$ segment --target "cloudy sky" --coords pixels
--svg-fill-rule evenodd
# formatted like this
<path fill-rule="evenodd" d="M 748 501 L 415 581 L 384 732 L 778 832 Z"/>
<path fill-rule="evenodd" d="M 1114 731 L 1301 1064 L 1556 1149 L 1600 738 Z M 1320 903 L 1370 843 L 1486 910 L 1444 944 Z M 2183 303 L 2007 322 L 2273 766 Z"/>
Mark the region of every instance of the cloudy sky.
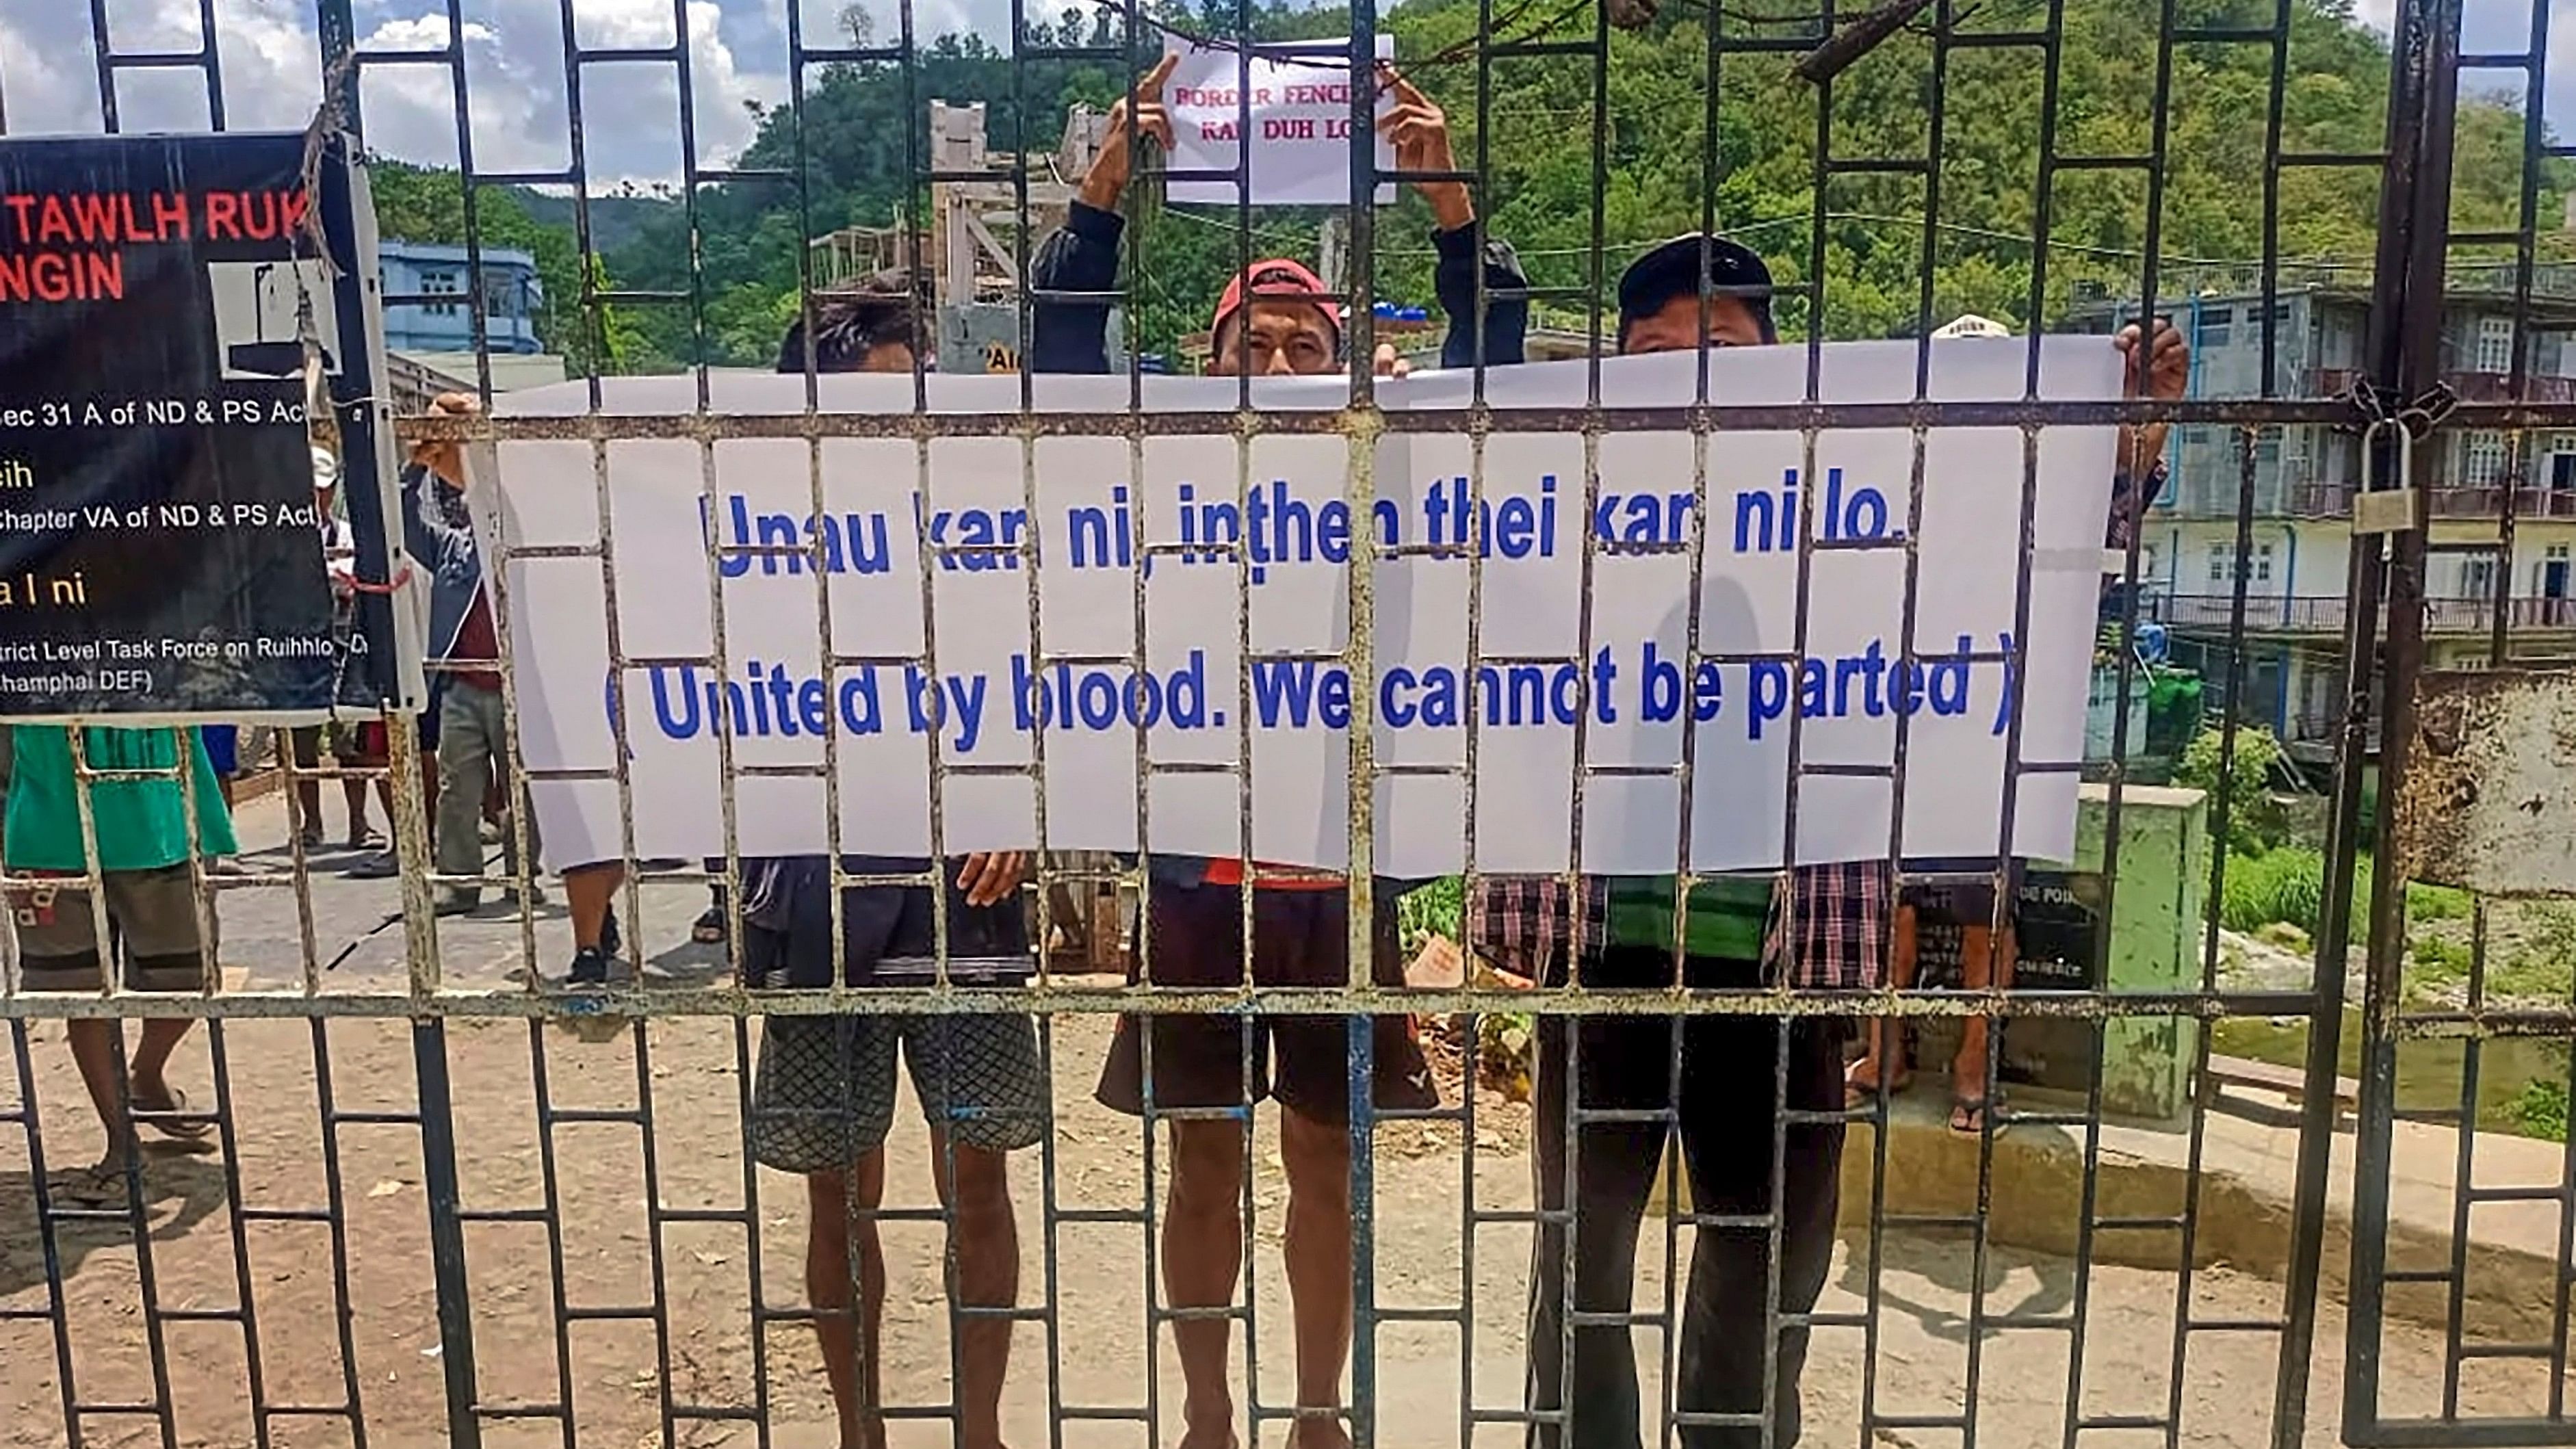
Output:
<path fill-rule="evenodd" d="M 785 92 L 787 13 L 798 5 L 810 37 L 835 36 L 843 0 L 615 0 L 571 0 L 579 40 L 594 47 L 672 46 L 675 8 L 685 10 L 701 162 L 722 165 L 750 138 L 749 103 L 775 103 Z M 478 170 L 549 171 L 570 162 L 560 0 L 461 0 L 471 145 Z M 96 131 L 101 119 L 88 7 L 70 0 L 0 0 L 0 99 L 9 133 Z M 300 126 L 309 115 L 318 87 L 313 0 L 213 0 L 233 126 Z M 592 175 L 650 183 L 676 178 L 680 166 L 674 71 L 658 64 L 588 67 L 583 100 Z M 458 159 L 451 82 L 443 67 L 371 67 L 362 96 L 369 142 L 381 151 L 411 159 L 452 163 Z M 2550 118 L 2561 134 L 2576 134 L 2576 0 L 2468 0 L 2470 49 L 2519 49 L 2535 3 L 2555 12 Z M 128 129 L 194 129 L 205 125 L 204 101 L 193 72 L 128 71 L 119 85 L 120 118 Z M 107 0 L 113 41 L 120 50 L 194 48 L 200 0 Z M 446 0 L 353 0 L 363 45 L 390 50 L 444 45 L 448 32 Z M 1006 26 L 1010 0 L 913 0 L 919 33 L 971 28 L 996 36 Z M 2359 0 L 2360 11 L 2385 28 L 2398 0 Z M 884 34 L 893 32 L 892 0 L 866 0 Z"/>

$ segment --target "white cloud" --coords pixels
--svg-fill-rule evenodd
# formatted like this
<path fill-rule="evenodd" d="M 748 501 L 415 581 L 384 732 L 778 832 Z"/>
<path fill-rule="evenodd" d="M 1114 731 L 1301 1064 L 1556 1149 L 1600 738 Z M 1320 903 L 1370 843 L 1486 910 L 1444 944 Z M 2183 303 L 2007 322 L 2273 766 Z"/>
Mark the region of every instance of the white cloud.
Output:
<path fill-rule="evenodd" d="M 2561 142 L 2576 140 L 2576 0 L 2468 0 L 2464 8 L 2462 49 L 2471 53 L 2518 54 L 2529 45 L 2533 6 L 2545 7 L 2548 24 L 2548 65 L 2542 115 Z M 2386 34 L 2394 31 L 2399 0 L 2356 0 L 2355 10 L 2360 19 Z M 2523 78 L 2512 71 L 2481 71 L 2463 77 L 2469 87 L 2483 91 L 2507 91 L 2520 94 Z"/>
<path fill-rule="evenodd" d="M 561 13 L 553 0 L 485 0 L 464 10 L 465 85 L 475 166 L 482 171 L 561 171 L 573 162 Z M 581 82 L 584 162 L 597 182 L 676 180 L 679 174 L 680 132 L 676 71 L 658 63 L 584 66 Z M 714 0 L 691 0 L 686 9 L 695 133 L 701 165 L 726 165 L 753 137 L 745 100 L 774 100 L 783 90 L 778 77 L 753 74 L 739 63 L 723 35 L 722 12 Z M 456 104 L 452 79 L 444 66 L 371 66 L 362 100 L 369 145 L 388 154 L 443 163 L 456 161 Z M 624 49 L 665 48 L 672 43 L 670 6 L 662 0 L 587 0 L 575 10 L 575 32 L 584 47 Z M 369 51 L 444 47 L 449 32 L 443 14 L 385 17 L 360 42 Z"/>
<path fill-rule="evenodd" d="M 481 171 L 561 171 L 571 164 L 568 91 L 559 0 L 467 0 L 461 7 L 470 139 Z M 60 0 L 0 0 L 0 94 L 11 133 L 94 132 L 102 126 L 88 8 Z M 313 0 L 216 0 L 217 26 L 229 123 L 237 127 L 301 126 L 318 103 L 319 67 Z M 582 81 L 586 161 L 597 183 L 676 179 L 680 167 L 677 86 L 673 67 L 649 64 L 586 66 Z M 754 135 L 745 101 L 774 101 L 784 94 L 783 53 L 743 62 L 731 38 L 761 33 L 742 22 L 769 0 L 688 0 L 685 10 L 699 161 L 710 166 L 727 164 Z M 455 91 L 444 65 L 369 66 L 361 94 L 368 143 L 385 154 L 447 165 L 457 160 Z M 120 119 L 126 129 L 198 129 L 206 125 L 203 92 L 192 71 L 129 72 L 119 88 Z M 668 47 L 673 42 L 670 0 L 575 0 L 575 30 L 582 45 L 606 48 Z M 199 43 L 196 0 L 108 0 L 110 38 L 119 51 L 192 49 Z M 360 43 L 371 51 L 443 48 L 449 35 L 443 0 L 358 0 Z"/>

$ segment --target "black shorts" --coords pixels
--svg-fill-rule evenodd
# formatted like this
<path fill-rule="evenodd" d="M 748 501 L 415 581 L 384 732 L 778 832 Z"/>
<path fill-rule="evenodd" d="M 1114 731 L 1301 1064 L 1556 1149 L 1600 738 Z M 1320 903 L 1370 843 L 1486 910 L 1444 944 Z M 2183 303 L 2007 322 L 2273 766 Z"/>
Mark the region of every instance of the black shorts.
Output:
<path fill-rule="evenodd" d="M 1151 1021 L 1152 1106 L 1157 1109 L 1245 1105 L 1268 1095 L 1309 1120 L 1341 1124 L 1348 1119 L 1350 1084 L 1347 1016 L 1122 1016 L 1095 1096 L 1106 1106 L 1132 1116 L 1147 1111 L 1143 1023 Z M 1154 986 L 1233 987 L 1244 981 L 1241 890 L 1231 885 L 1154 888 L 1147 920 Z M 1347 983 L 1347 890 L 1266 890 L 1254 892 L 1253 955 L 1256 985 L 1338 987 Z M 1438 1094 L 1407 1014 L 1373 1017 L 1373 1101 L 1382 1110 L 1416 1110 L 1438 1105 Z M 1381 886 L 1376 899 L 1372 980 L 1380 986 L 1402 986 L 1403 963 L 1396 919 L 1396 891 Z"/>
<path fill-rule="evenodd" d="M 835 962 L 831 926 L 831 874 L 828 857 L 814 856 L 745 862 L 746 981 L 755 987 L 820 989 L 832 985 Z M 840 894 L 844 980 L 851 985 L 928 984 L 935 979 L 935 901 L 926 886 L 847 887 Z M 1011 984 L 1035 974 L 1023 909 L 1018 898 L 986 907 L 968 906 L 951 865 L 946 885 L 951 977 L 980 984 Z M 844 856 L 842 869 L 849 874 L 908 874 L 926 869 L 919 859 Z"/>

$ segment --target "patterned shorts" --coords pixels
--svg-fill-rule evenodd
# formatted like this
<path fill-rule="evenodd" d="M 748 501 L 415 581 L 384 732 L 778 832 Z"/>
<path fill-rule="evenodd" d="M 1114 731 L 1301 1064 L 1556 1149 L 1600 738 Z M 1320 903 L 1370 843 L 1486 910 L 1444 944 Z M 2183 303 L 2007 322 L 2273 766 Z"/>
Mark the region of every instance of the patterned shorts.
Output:
<path fill-rule="evenodd" d="M 771 1017 L 765 1021 L 752 1102 L 751 1139 L 755 1160 L 780 1171 L 809 1173 L 839 1170 L 884 1144 L 891 1130 L 897 1094 L 895 1067 L 899 1045 L 927 1123 L 964 1146 L 1010 1151 L 1038 1144 L 1047 1129 L 1050 1103 L 1032 1019 L 1016 1014 L 870 1015 Z"/>
<path fill-rule="evenodd" d="M 102 873 L 112 940 L 110 958 L 122 958 L 121 977 L 127 991 L 180 994 L 204 989 L 207 967 L 191 867 L 183 863 L 156 869 Z M 9 900 L 26 990 L 36 992 L 94 992 L 101 989 L 103 970 L 95 919 L 85 883 L 74 876 L 61 885 L 28 887 Z"/>

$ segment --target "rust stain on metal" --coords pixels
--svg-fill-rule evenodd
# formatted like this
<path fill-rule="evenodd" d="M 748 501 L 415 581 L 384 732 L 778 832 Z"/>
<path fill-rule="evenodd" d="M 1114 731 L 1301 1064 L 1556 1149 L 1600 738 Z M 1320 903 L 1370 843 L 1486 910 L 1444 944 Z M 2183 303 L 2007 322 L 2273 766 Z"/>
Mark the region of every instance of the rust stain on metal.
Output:
<path fill-rule="evenodd" d="M 2412 753 L 2395 804 L 2393 848 L 2409 879 L 2464 888 L 2497 897 L 2543 897 L 2576 894 L 2576 669 L 2431 671 L 2421 676 Z"/>

